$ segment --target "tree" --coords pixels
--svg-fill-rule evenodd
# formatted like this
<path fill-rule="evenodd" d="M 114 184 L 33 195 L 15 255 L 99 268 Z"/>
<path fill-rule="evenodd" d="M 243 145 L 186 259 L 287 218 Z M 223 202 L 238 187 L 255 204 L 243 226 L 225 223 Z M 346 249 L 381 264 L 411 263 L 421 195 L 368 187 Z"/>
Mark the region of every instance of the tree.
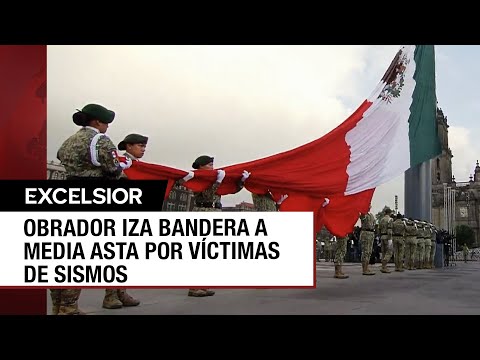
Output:
<path fill-rule="evenodd" d="M 382 217 L 383 218 L 385 215 L 385 213 L 387 209 L 391 210 L 392 212 L 392 213 L 394 212 L 390 209 L 391 208 L 385 205 L 381 212 L 378 212 L 375 216 L 377 223 L 379 223 Z"/>
<path fill-rule="evenodd" d="M 466 244 L 468 248 L 472 248 L 475 243 L 475 234 L 472 228 L 466 225 L 460 225 L 456 227 L 456 233 L 457 245 L 458 249 L 463 248 L 463 244 L 465 243 Z"/>

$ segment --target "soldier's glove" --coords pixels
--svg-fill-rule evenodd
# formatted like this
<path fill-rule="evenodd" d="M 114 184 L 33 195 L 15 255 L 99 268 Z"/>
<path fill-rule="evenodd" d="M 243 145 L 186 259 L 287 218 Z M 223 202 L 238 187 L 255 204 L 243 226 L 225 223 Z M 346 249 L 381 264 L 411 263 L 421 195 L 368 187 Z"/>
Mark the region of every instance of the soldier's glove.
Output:
<path fill-rule="evenodd" d="M 327 198 L 325 198 L 325 200 L 322 205 L 322 207 L 326 207 L 329 203 L 331 201 Z"/>
<path fill-rule="evenodd" d="M 288 198 L 288 196 L 286 193 L 284 196 L 283 194 L 277 202 L 278 205 L 281 205 L 284 201 L 284 200 Z"/>
<path fill-rule="evenodd" d="M 222 183 L 222 182 L 225 177 L 225 175 L 226 175 L 224 170 L 217 170 L 217 177 L 216 182 L 221 183 Z"/>
<path fill-rule="evenodd" d="M 119 164 L 123 171 L 124 170 L 125 170 L 131 167 L 132 163 L 132 160 L 129 158 L 127 158 L 125 162 L 120 162 Z"/>
<path fill-rule="evenodd" d="M 245 170 L 244 170 L 242 174 L 241 182 L 244 183 L 249 177 L 251 173 Z"/>
<path fill-rule="evenodd" d="M 193 171 L 189 171 L 187 175 L 182 178 L 183 181 L 186 182 L 192 179 L 193 177 L 194 179 L 194 173 Z"/>

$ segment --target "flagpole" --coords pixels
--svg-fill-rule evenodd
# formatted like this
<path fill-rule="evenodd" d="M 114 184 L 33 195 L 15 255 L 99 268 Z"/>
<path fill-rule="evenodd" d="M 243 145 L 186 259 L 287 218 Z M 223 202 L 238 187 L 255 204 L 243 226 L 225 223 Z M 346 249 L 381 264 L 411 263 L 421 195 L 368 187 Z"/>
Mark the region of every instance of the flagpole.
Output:
<path fill-rule="evenodd" d="M 432 192 L 431 169 L 431 160 L 428 160 L 418 165 L 409 169 L 405 173 L 404 192 L 405 190 L 405 216 L 424 221 L 431 222 Z"/>

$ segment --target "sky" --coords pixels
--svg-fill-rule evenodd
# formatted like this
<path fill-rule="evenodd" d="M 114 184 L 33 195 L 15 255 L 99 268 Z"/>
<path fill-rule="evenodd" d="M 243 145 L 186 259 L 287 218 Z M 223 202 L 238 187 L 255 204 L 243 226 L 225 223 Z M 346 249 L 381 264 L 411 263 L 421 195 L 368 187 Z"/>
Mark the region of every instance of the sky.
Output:
<path fill-rule="evenodd" d="M 139 133 L 150 137 L 143 161 L 189 170 L 196 157 L 203 155 L 215 156 L 215 168 L 257 159 L 295 148 L 323 136 L 340 124 L 371 94 L 401 45 L 341 45 L 281 46 L 257 45 L 177 46 L 49 45 L 47 61 L 48 107 L 47 159 L 57 161 L 56 152 L 64 140 L 79 129 L 72 123 L 72 113 L 89 103 L 98 103 L 116 112 L 116 116 L 107 133 L 117 145 L 127 133 Z M 449 144 L 453 154 L 453 173 L 457 181 L 467 181 L 480 157 L 480 144 L 473 139 L 479 130 L 480 104 L 478 97 L 480 46 L 449 46 L 437 45 L 436 49 L 436 68 L 437 100 L 449 122 Z M 386 205 L 394 208 L 394 197 L 398 194 L 398 211 L 404 212 L 404 175 L 376 188 L 372 203 L 372 212 L 376 213 Z M 246 189 L 237 194 L 222 197 L 223 206 L 232 206 L 242 201 L 251 202 L 251 195 Z"/>

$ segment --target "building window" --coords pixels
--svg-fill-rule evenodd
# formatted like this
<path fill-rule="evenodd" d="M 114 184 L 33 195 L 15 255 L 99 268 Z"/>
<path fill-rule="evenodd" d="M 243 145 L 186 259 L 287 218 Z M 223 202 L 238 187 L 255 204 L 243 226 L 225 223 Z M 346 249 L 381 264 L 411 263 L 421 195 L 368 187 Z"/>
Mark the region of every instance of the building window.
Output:
<path fill-rule="evenodd" d="M 436 161 L 437 163 L 437 170 L 440 170 L 440 160 L 438 157 Z"/>
<path fill-rule="evenodd" d="M 440 172 L 437 172 L 437 174 L 436 178 L 439 183 L 440 181 Z"/>
<path fill-rule="evenodd" d="M 168 203 L 167 204 L 167 211 L 174 211 L 175 209 L 175 204 L 170 202 Z"/>
<path fill-rule="evenodd" d="M 178 206 L 178 211 L 186 211 L 186 205 L 182 205 L 184 204 Z"/>
<path fill-rule="evenodd" d="M 181 193 L 180 200 L 186 202 L 187 200 L 187 195 L 183 193 L 182 195 Z"/>

